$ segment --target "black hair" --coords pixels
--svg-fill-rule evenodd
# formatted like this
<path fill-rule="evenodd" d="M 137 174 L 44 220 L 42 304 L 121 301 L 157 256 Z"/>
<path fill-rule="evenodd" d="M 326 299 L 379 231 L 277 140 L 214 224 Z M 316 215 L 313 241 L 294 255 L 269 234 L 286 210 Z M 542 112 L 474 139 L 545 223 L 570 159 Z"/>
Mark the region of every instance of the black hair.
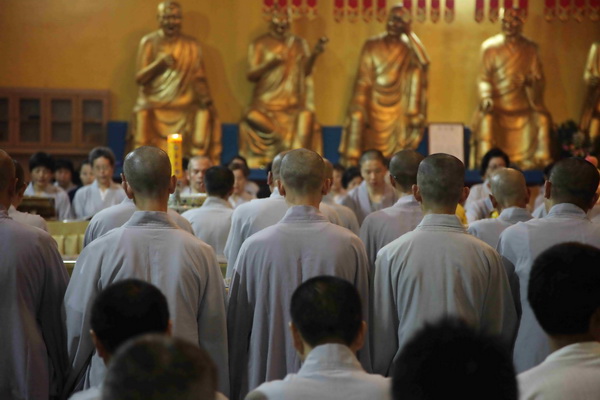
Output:
<path fill-rule="evenodd" d="M 413 337 L 404 347 L 394 365 L 392 388 L 393 398 L 399 400 L 423 400 L 447 398 L 502 400 L 517 400 L 518 390 L 511 353 L 503 341 L 497 337 L 478 332 L 462 321 L 455 318 L 445 318 L 436 323 L 428 324 Z"/>
<path fill-rule="evenodd" d="M 69 170 L 72 176 L 74 176 L 75 172 L 73 164 L 70 160 L 66 159 L 57 159 L 55 162 L 55 171 L 61 169 L 65 169 Z"/>
<path fill-rule="evenodd" d="M 103 157 L 109 160 L 110 165 L 114 168 L 115 162 L 115 156 L 113 152 L 110 148 L 106 147 L 95 147 L 95 148 L 91 150 L 88 157 L 93 168 L 94 161 L 98 158 Z"/>
<path fill-rule="evenodd" d="M 46 168 L 53 172 L 55 171 L 55 163 L 53 157 L 49 154 L 45 152 L 36 152 L 30 157 L 29 162 L 29 169 L 30 173 L 34 169 L 41 166 Z"/>
<path fill-rule="evenodd" d="M 346 170 L 346 168 L 342 165 L 338 163 L 334 163 L 336 164 L 333 164 L 333 170 L 341 172 L 343 174 Z"/>
<path fill-rule="evenodd" d="M 494 148 L 486 152 L 481 161 L 480 174 L 483 177 L 485 174 L 492 158 L 500 157 L 504 159 L 506 165 L 504 166 L 509 167 L 510 163 L 510 160 L 507 154 L 498 148 Z"/>
<path fill-rule="evenodd" d="M 204 174 L 204 181 L 206 192 L 209 196 L 214 196 L 223 197 L 227 196 L 233 187 L 235 179 L 233 173 L 229 168 L 221 166 L 214 166 L 207 169 Z"/>
<path fill-rule="evenodd" d="M 292 321 L 298 329 L 305 341 L 313 347 L 322 344 L 330 342 L 342 342 L 349 346 L 353 343 L 360 331 L 362 322 L 361 299 L 355 287 L 346 280 L 331 276 L 319 276 L 310 279 L 301 284 L 295 291 L 292 296 L 290 309 Z"/>
<path fill-rule="evenodd" d="M 354 166 L 346 169 L 342 177 L 342 185 L 344 189 L 347 189 L 349 184 L 354 178 L 359 177 L 363 178 L 362 177 L 361 173 L 360 168 Z"/>
<path fill-rule="evenodd" d="M 540 325 L 549 335 L 568 334 L 583 334 L 589 331 L 590 316 L 600 307 L 600 249 L 579 243 L 563 243 L 551 247 L 540 254 L 534 261 L 530 275 L 528 290 L 528 300 Z"/>
<path fill-rule="evenodd" d="M 248 178 L 250 174 L 250 171 L 248 167 L 244 164 L 232 162 L 233 163 L 230 163 L 228 167 L 232 172 L 236 170 L 241 170 L 244 176 L 244 177 Z"/>

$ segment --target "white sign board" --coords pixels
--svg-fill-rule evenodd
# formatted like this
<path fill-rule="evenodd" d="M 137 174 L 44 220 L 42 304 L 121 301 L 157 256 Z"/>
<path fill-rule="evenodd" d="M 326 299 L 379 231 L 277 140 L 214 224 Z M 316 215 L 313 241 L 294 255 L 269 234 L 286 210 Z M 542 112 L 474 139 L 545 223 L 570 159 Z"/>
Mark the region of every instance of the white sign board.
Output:
<path fill-rule="evenodd" d="M 444 153 L 452 155 L 465 162 L 464 145 L 464 127 L 462 124 L 444 123 L 431 123 L 428 128 L 428 136 L 429 154 Z"/>

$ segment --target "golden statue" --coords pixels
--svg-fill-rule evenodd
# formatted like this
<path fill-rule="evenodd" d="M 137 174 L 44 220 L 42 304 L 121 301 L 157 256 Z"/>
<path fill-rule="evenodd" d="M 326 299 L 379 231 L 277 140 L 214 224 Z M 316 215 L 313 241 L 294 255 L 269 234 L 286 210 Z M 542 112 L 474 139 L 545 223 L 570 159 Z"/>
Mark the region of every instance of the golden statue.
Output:
<path fill-rule="evenodd" d="M 523 169 L 541 168 L 551 162 L 550 132 L 552 124 L 550 115 L 543 102 L 544 80 L 543 69 L 536 44 L 522 35 L 522 29 L 524 21 L 523 15 L 519 9 L 504 9 L 502 15 L 502 33 L 487 39 L 481 46 L 481 67 L 478 85 L 480 100 L 479 108 L 475 115 L 472 131 L 470 164 L 473 169 L 484 154 L 492 148 L 497 147 L 506 152 L 511 161 Z"/>
<path fill-rule="evenodd" d="M 342 164 L 356 165 L 363 151 L 370 149 L 380 150 L 387 158 L 403 149 L 416 149 L 421 141 L 426 121 L 427 95 L 427 73 L 429 60 L 424 47 L 418 38 L 410 29 L 409 16 L 410 11 L 401 5 L 396 5 L 391 9 L 387 23 L 387 32 L 368 39 L 362 49 L 358 71 L 339 150 Z"/>
<path fill-rule="evenodd" d="M 166 142 L 168 134 L 177 133 L 182 134 L 184 152 L 188 155 L 201 155 L 209 157 L 216 163 L 220 162 L 221 147 L 221 129 L 207 83 L 200 45 L 194 38 L 181 33 L 182 12 L 179 3 L 172 1 L 164 1 L 158 5 L 158 20 L 161 28 L 143 37 L 140 43 L 138 52 L 136 81 L 140 86 L 137 103 L 134 109 L 134 118 L 131 147 L 136 148 L 143 145 L 151 145 L 166 149 Z"/>
<path fill-rule="evenodd" d="M 270 26 L 270 31 L 256 39 L 250 46 L 248 55 L 249 67 L 247 78 L 252 82 L 256 83 L 251 103 L 239 127 L 239 142 L 240 154 L 245 157 L 250 168 L 263 167 L 282 151 L 295 148 L 308 148 L 321 154 L 322 146 L 321 130 L 316 120 L 314 111 L 312 73 L 314 64 L 318 55 L 323 52 L 327 38 L 321 38 L 311 53 L 305 40 L 288 32 L 290 28 L 289 16 L 281 11 L 273 14 Z"/>
<path fill-rule="evenodd" d="M 592 146 L 592 152 L 600 153 L 600 41 L 592 44 L 589 54 L 584 74 L 584 79 L 588 89 L 583 108 L 580 126 L 581 131 L 585 133 L 590 139 Z"/>

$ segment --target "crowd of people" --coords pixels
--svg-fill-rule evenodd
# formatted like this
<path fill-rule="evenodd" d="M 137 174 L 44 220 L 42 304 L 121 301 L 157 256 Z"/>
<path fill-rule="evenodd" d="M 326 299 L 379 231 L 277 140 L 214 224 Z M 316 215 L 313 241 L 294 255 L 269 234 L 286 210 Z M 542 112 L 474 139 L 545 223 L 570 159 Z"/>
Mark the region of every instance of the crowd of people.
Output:
<path fill-rule="evenodd" d="M 95 148 L 88 157 L 95 181 L 79 188 L 65 176 L 74 174 L 71 164 L 55 161 L 45 153 L 34 154 L 29 165 L 32 184 L 26 186 L 23 168 L 0 149 L 0 313 L 5 325 L 0 331 L 0 398 L 12 399 L 336 399 L 434 399 L 442 397 L 504 399 L 587 399 L 600 397 L 600 260 L 599 173 L 593 159 L 565 158 L 549 168 L 541 203 L 545 215 L 539 219 L 530 213 L 530 192 L 522 172 L 512 167 L 507 156 L 496 148 L 484 157 L 481 172 L 484 183 L 469 190 L 464 181 L 465 165 L 449 154 L 422 155 L 412 150 L 401 150 L 388 160 L 377 150 L 364 151 L 357 169 L 336 166 L 309 149 L 297 149 L 277 154 L 270 166 L 267 179 L 270 195 L 262 199 L 242 157 L 218 167 L 204 157 L 192 157 L 186 167 L 189 184 L 182 189 L 173 175 L 167 153 L 155 147 L 141 146 L 125 156 L 120 186 L 112 181 L 116 158 L 108 148 Z M 69 278 L 53 238 L 44 231 L 44 219 L 14 210 L 28 190 L 30 194 L 54 197 L 57 215 L 90 220 L 85 236 L 85 246 Z M 180 214 L 168 208 L 169 196 L 176 191 L 207 195 L 202 207 Z"/>

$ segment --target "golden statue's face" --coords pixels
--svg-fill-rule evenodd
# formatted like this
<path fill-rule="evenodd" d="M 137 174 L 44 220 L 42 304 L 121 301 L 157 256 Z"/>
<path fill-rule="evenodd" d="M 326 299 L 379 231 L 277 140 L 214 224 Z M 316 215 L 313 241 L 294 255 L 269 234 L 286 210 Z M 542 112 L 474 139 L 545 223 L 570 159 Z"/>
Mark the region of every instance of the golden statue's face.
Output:
<path fill-rule="evenodd" d="M 404 33 L 408 33 L 410 30 L 410 23 L 407 19 L 407 10 L 400 7 L 396 7 L 391 10 L 388 18 L 387 25 L 387 31 L 389 35 L 398 36 Z"/>
<path fill-rule="evenodd" d="M 274 16 L 271 21 L 270 29 L 273 35 L 277 37 L 282 38 L 286 36 L 290 28 L 290 24 L 289 19 L 285 16 Z"/>
<path fill-rule="evenodd" d="M 161 14 L 160 12 L 158 17 L 160 26 L 165 36 L 169 37 L 173 37 L 179 35 L 181 31 L 182 20 L 182 16 L 181 9 L 175 6 L 165 8 Z"/>
<path fill-rule="evenodd" d="M 523 20 L 518 14 L 516 10 L 506 10 L 502 18 L 502 32 L 507 36 L 512 37 L 520 35 L 522 32 L 523 24 Z"/>

